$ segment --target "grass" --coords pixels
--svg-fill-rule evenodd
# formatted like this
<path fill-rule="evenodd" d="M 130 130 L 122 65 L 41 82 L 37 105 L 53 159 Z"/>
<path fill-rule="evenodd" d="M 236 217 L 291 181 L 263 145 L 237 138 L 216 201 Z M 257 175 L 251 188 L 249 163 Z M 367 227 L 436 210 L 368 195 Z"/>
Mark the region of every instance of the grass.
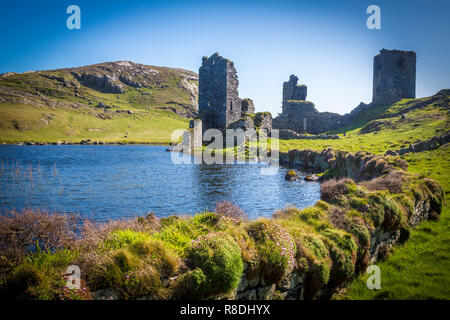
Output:
<path fill-rule="evenodd" d="M 92 141 L 140 143 L 170 143 L 173 130 L 188 128 L 188 120 L 169 112 L 155 110 L 143 115 L 126 114 L 116 115 L 110 119 L 102 119 L 97 116 L 97 111 L 87 107 L 76 110 L 66 109 L 56 111 L 48 107 L 34 107 L 29 105 L 1 104 L 0 109 L 0 117 L 3 121 L 0 125 L 0 137 L 1 142 L 13 143 L 18 141 L 55 142 L 59 141 L 78 142 L 85 139 L 91 139 Z M 44 125 L 43 114 L 54 114 L 49 125 Z M 20 131 L 14 127 L 19 125 Z"/>
<path fill-rule="evenodd" d="M 403 158 L 409 162 L 409 171 L 418 174 L 422 174 L 437 181 L 442 185 L 446 195 L 447 204 L 445 205 L 439 221 L 429 221 L 422 223 L 411 232 L 411 238 L 403 244 L 395 247 L 388 260 L 377 263 L 381 270 L 381 290 L 369 290 L 366 286 L 367 275 L 363 275 L 353 280 L 340 294 L 334 298 L 339 299 L 450 299 L 450 181 L 450 147 L 448 144 L 436 150 L 410 154 Z"/>

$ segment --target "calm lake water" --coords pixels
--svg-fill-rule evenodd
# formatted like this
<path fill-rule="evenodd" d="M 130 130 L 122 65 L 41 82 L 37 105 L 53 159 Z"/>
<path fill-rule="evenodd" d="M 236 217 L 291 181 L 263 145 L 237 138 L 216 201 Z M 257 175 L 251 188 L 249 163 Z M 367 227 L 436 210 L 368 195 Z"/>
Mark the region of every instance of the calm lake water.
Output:
<path fill-rule="evenodd" d="M 27 146 L 1 145 L 0 150 L 1 169 L 0 174 L 0 203 L 2 212 L 12 209 L 38 208 L 53 212 L 65 212 L 76 213 L 97 221 L 124 218 L 153 212 L 158 216 L 167 216 L 173 214 L 191 214 L 214 208 L 217 201 L 229 200 L 239 206 L 252 218 L 271 215 L 275 210 L 291 205 L 303 208 L 314 204 L 319 198 L 320 183 L 299 181 L 290 183 L 284 179 L 287 168 L 280 168 L 275 175 L 261 175 L 261 167 L 267 167 L 267 164 L 250 164 L 218 165 L 196 164 L 174 164 L 171 160 L 171 152 L 165 152 L 166 146 L 130 145 L 83 146 L 78 145 L 50 146 Z"/>

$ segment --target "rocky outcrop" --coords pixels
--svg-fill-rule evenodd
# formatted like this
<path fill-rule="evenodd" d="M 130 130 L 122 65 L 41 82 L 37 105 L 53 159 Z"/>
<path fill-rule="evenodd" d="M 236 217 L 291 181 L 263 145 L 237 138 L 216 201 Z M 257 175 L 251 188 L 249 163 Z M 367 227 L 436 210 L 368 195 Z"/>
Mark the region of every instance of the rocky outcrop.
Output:
<path fill-rule="evenodd" d="M 436 149 L 445 144 L 450 142 L 450 131 L 447 131 L 447 132 L 429 139 L 420 141 L 412 144 L 411 143 L 409 147 L 398 150 L 397 154 L 402 155 L 411 152 L 419 152 Z"/>
<path fill-rule="evenodd" d="M 285 176 L 285 180 L 290 181 L 295 181 L 299 180 L 299 178 L 297 174 L 294 170 L 292 170 L 292 169 L 288 171 Z"/>
<path fill-rule="evenodd" d="M 12 103 L 30 105 L 34 107 L 67 108 L 83 108 L 79 111 L 93 113 L 89 109 L 100 104 L 111 105 L 111 99 L 106 100 L 99 97 L 95 97 L 89 92 L 88 88 L 101 92 L 118 94 L 113 99 L 120 100 L 122 108 L 126 105 L 134 108 L 147 109 L 151 108 L 168 110 L 186 117 L 196 117 L 198 110 L 198 75 L 188 70 L 151 66 L 136 63 L 129 61 L 117 61 L 79 67 L 35 72 L 31 74 L 24 73 L 20 74 L 12 73 L 4 77 L 0 77 L 0 103 Z M 133 92 L 131 96 L 122 95 L 129 91 Z M 12 85 L 14 82 L 21 85 Z"/>
<path fill-rule="evenodd" d="M 326 177 L 348 177 L 358 181 L 370 180 L 387 173 L 395 167 L 382 156 L 376 155 L 361 151 L 354 153 L 343 151 L 338 151 L 328 147 L 320 152 L 311 150 L 291 150 L 286 153 L 280 153 L 280 163 L 292 167 L 296 167 L 308 171 L 325 172 Z M 395 159 L 395 163 L 400 166 L 405 170 L 407 169 L 407 163 L 400 159 Z"/>
<path fill-rule="evenodd" d="M 106 74 L 100 75 L 89 73 L 84 72 L 80 73 L 73 72 L 74 77 L 83 85 L 92 89 L 103 92 L 108 93 L 124 93 L 124 88 L 117 77 Z"/>

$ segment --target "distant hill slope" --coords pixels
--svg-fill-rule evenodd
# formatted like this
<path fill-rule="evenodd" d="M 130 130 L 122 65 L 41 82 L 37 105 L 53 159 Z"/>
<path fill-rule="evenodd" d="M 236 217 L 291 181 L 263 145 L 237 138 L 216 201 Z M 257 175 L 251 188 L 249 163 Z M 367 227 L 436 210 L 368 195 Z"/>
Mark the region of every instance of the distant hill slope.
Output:
<path fill-rule="evenodd" d="M 197 114 L 198 84 L 198 76 L 195 72 L 179 69 L 144 65 L 128 61 L 116 61 L 81 67 L 22 73 L 7 73 L 0 76 L 0 141 L 10 142 L 28 140 L 44 141 L 67 140 L 79 140 L 85 138 L 95 138 L 112 141 L 123 140 L 127 141 L 166 142 L 170 139 L 170 133 L 174 128 L 187 126 L 187 117 L 193 117 Z"/>

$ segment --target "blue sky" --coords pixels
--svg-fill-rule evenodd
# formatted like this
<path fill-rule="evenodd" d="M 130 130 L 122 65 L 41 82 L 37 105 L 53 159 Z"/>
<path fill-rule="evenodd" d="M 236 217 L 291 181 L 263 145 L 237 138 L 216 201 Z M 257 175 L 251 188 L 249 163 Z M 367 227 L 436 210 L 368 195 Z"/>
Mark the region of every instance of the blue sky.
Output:
<path fill-rule="evenodd" d="M 275 115 L 281 111 L 281 98 L 282 82 L 288 80 L 290 74 L 296 74 L 302 83 L 308 85 L 308 100 L 314 102 L 319 110 L 343 113 L 351 111 L 360 101 L 370 102 L 372 97 L 372 58 L 383 48 L 390 49 L 413 50 L 417 52 L 417 97 L 428 96 L 444 88 L 450 88 L 450 44 L 448 36 L 450 29 L 450 2 L 445 0 L 425 1 L 364 1 L 302 0 L 290 1 L 212 1 L 142 1 L 136 0 L 120 1 L 48 0 L 30 1 L 1 1 L 0 8 L 1 47 L 0 54 L 0 73 L 11 71 L 19 72 L 85 65 L 107 61 L 128 60 L 152 65 L 184 68 L 198 72 L 202 57 L 217 52 L 235 62 L 240 82 L 240 98 L 252 97 L 258 111 L 270 111 Z M 68 30 L 66 26 L 66 9 L 71 3 L 81 7 L 81 30 Z M 381 7 L 381 30 L 369 30 L 366 26 L 366 9 L 371 3 Z"/>

